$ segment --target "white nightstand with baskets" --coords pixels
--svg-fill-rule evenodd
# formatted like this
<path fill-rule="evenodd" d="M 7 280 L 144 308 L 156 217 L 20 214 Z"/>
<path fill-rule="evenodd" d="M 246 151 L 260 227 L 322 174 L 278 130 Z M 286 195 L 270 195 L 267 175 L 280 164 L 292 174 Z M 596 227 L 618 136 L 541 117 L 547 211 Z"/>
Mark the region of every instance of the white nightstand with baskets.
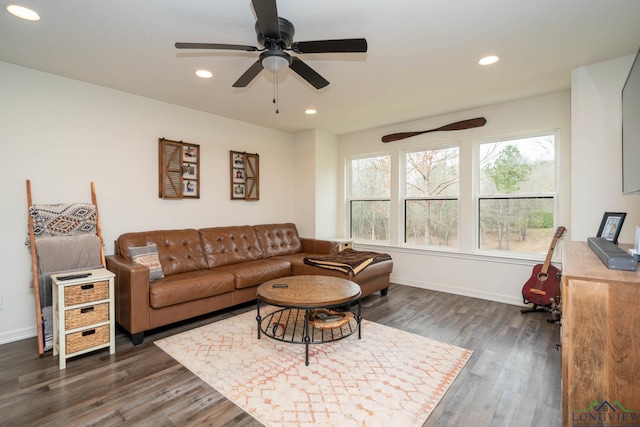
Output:
<path fill-rule="evenodd" d="M 75 356 L 96 350 L 108 347 L 111 355 L 115 352 L 115 343 L 114 274 L 105 268 L 52 275 L 54 320 L 53 330 L 54 334 L 53 355 L 59 354 L 59 369 L 66 369 L 66 359 Z"/>

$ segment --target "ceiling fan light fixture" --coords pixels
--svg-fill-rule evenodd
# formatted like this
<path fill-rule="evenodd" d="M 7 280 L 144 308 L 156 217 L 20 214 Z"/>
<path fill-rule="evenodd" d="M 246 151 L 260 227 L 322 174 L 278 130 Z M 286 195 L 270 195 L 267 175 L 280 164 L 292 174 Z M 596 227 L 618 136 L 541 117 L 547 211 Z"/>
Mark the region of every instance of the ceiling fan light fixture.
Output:
<path fill-rule="evenodd" d="M 491 56 L 486 56 L 480 59 L 478 63 L 481 65 L 490 65 L 495 63 L 499 61 L 499 57 L 494 55 L 489 55 Z"/>
<path fill-rule="evenodd" d="M 34 11 L 25 7 L 13 4 L 6 5 L 6 10 L 13 15 L 22 19 L 32 21 L 36 21 L 40 20 L 40 16 Z"/>
<path fill-rule="evenodd" d="M 274 56 L 267 56 L 262 60 L 262 64 L 264 68 L 273 73 L 276 74 L 283 70 L 285 68 L 289 66 L 289 61 L 285 57 L 272 55 Z"/>

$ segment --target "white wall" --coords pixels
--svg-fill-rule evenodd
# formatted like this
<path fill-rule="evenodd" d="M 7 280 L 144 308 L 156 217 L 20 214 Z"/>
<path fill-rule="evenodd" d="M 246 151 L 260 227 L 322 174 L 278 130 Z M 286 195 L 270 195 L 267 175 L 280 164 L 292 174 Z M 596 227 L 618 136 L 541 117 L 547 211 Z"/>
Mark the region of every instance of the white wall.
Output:
<path fill-rule="evenodd" d="M 0 173 L 2 209 L 0 259 L 3 277 L 0 281 L 0 294 L 3 304 L 0 314 L 0 343 L 35 335 L 35 315 L 33 291 L 31 287 L 31 256 L 24 243 L 27 236 L 27 211 L 26 180 L 31 179 L 33 203 L 80 202 L 90 201 L 90 181 L 95 182 L 106 254 L 113 253 L 113 241 L 123 232 L 168 228 L 178 228 L 296 221 L 294 213 L 294 137 L 289 134 L 215 116 L 133 95 L 0 62 L 0 157 L 4 161 Z M 201 195 L 199 199 L 170 201 L 158 198 L 158 142 L 159 137 L 199 144 L 201 149 Z M 229 188 L 229 150 L 260 153 L 260 202 L 230 201 Z"/>
<path fill-rule="evenodd" d="M 315 131 L 308 131 L 299 133 L 295 135 L 294 155 L 295 159 L 291 166 L 294 172 L 293 177 L 295 181 L 294 192 L 295 190 L 294 198 L 296 201 L 294 208 L 298 231 L 302 236 L 313 237 L 316 235 L 315 194 L 314 190 L 316 183 L 316 138 Z"/>
<path fill-rule="evenodd" d="M 302 236 L 328 239 L 340 237 L 337 219 L 337 205 L 338 195 L 337 191 L 338 173 L 337 165 L 338 161 L 337 137 L 332 134 L 316 130 L 299 133 L 295 135 L 295 164 L 293 165 L 295 177 L 295 216 L 297 220 L 296 224 L 299 232 Z"/>
<path fill-rule="evenodd" d="M 337 136 L 326 132 L 316 131 L 316 178 L 317 180 L 315 188 L 316 210 L 316 238 L 328 239 L 344 237 L 338 228 L 337 213 L 338 189 L 338 177 L 339 171 L 337 167 L 338 163 L 338 140 Z"/>
<path fill-rule="evenodd" d="M 625 57 L 575 69 L 572 73 L 572 126 L 573 130 L 572 149 L 572 206 L 573 210 L 571 219 L 573 239 L 583 241 L 597 234 L 604 212 L 627 212 L 618 242 L 634 244 L 635 226 L 640 226 L 640 195 L 634 194 L 622 195 L 621 92 L 634 59 L 635 55 Z"/>
<path fill-rule="evenodd" d="M 461 182 L 460 192 L 461 210 L 460 238 L 461 246 L 458 253 L 444 253 L 405 247 L 402 243 L 402 225 L 400 220 L 392 221 L 392 234 L 390 246 L 380 247 L 355 243 L 356 248 L 378 250 L 390 253 L 395 261 L 392 282 L 515 304 L 522 304 L 522 287 L 531 275 L 532 266 L 544 259 L 521 260 L 476 253 L 475 248 L 475 233 L 473 191 L 471 178 L 474 148 L 478 141 L 505 136 L 515 136 L 524 132 L 558 130 L 559 158 L 558 225 L 568 224 L 570 217 L 570 150 L 571 146 L 570 99 L 569 91 L 557 93 L 391 126 L 340 136 L 339 140 L 340 158 L 344 159 L 366 153 L 390 153 L 392 160 L 392 218 L 401 218 L 402 214 L 398 209 L 400 197 L 396 190 L 401 160 L 401 151 L 416 148 L 456 142 L 460 144 Z M 432 129 L 450 123 L 479 116 L 486 117 L 487 123 L 484 127 L 454 132 L 436 132 L 391 143 L 384 144 L 379 140 L 383 135 L 395 132 Z M 341 204 L 341 218 L 347 218 L 347 205 Z"/>

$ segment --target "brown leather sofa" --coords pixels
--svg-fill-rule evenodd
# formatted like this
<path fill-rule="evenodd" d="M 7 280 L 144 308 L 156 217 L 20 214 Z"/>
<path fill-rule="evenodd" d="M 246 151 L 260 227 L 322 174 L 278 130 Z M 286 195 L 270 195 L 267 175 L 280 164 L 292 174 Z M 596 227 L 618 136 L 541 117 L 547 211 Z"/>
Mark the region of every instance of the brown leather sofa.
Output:
<path fill-rule="evenodd" d="M 247 226 L 216 227 L 199 229 L 163 230 L 128 233 L 122 235 L 116 240 L 115 250 L 116 254 L 106 257 L 107 268 L 115 274 L 115 306 L 117 323 L 129 332 L 135 345 L 142 343 L 145 331 L 239 304 L 255 300 L 257 286 L 266 281 L 286 276 L 307 274 L 336 276 L 351 280 L 361 285 L 363 297 L 380 290 L 382 295 L 386 295 L 393 264 L 390 260 L 371 265 L 354 276 L 305 264 L 304 258 L 311 255 L 330 254 L 336 251 L 336 245 L 329 241 L 305 238 L 300 238 L 294 223 Z M 130 249 L 151 245 L 156 245 L 164 277 L 150 281 L 148 267 L 131 260 Z"/>

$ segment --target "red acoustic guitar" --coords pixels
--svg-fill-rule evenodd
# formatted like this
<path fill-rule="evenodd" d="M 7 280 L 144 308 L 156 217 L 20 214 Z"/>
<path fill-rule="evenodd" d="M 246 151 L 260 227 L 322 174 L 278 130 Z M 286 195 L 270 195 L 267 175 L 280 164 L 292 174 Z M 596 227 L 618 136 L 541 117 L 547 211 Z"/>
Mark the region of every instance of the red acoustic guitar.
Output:
<path fill-rule="evenodd" d="M 559 269 L 552 265 L 550 263 L 557 241 L 562 237 L 566 230 L 565 226 L 559 226 L 556 230 L 544 263 L 535 265 L 530 279 L 525 284 L 522 289 L 523 299 L 525 304 L 531 303 L 534 305 L 532 310 L 522 310 L 523 313 L 534 311 L 547 311 L 545 310 L 537 310 L 537 306 L 546 307 L 551 307 L 556 298 L 560 293 L 560 279 L 561 273 Z"/>

